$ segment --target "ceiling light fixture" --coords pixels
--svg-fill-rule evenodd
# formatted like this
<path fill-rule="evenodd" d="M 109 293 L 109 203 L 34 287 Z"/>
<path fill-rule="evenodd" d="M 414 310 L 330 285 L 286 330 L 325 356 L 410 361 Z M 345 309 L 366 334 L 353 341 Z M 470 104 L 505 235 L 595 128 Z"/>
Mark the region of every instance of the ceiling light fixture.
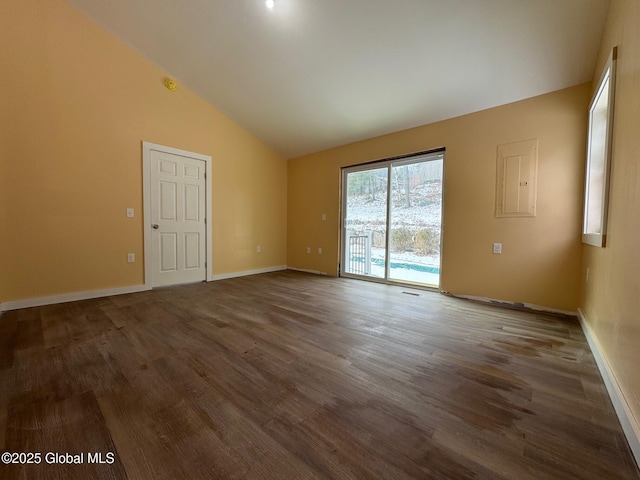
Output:
<path fill-rule="evenodd" d="M 275 4 L 275 1 L 273 0 L 266 0 L 266 5 L 269 9 L 273 9 Z"/>

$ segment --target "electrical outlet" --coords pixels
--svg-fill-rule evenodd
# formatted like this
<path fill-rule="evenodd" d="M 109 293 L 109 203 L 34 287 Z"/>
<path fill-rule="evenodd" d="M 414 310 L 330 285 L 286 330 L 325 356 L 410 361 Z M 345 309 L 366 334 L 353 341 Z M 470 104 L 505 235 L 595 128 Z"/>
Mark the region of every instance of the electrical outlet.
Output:
<path fill-rule="evenodd" d="M 258 253 L 261 253 L 261 246 L 258 245 L 256 249 L 257 254 Z"/>
<path fill-rule="evenodd" d="M 306 248 L 306 253 L 309 254 L 311 253 L 311 248 L 309 247 Z"/>
<path fill-rule="evenodd" d="M 493 254 L 501 254 L 502 252 L 502 244 L 500 243 L 493 243 Z"/>
<path fill-rule="evenodd" d="M 134 263 L 135 261 L 135 254 L 133 253 L 128 253 L 127 258 L 127 262 L 130 263 Z"/>
<path fill-rule="evenodd" d="M 323 213 L 321 217 L 322 221 L 326 221 L 326 213 Z"/>
<path fill-rule="evenodd" d="M 318 249 L 318 254 L 322 254 L 322 249 L 320 246 Z"/>

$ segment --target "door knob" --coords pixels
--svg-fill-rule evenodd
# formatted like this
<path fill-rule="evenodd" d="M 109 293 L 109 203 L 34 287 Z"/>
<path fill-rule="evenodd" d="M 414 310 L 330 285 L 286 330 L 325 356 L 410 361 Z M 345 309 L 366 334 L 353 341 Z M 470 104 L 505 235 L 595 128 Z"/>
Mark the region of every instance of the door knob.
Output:
<path fill-rule="evenodd" d="M 152 227 L 154 229 L 159 229 L 159 225 L 157 224 L 153 224 Z"/>

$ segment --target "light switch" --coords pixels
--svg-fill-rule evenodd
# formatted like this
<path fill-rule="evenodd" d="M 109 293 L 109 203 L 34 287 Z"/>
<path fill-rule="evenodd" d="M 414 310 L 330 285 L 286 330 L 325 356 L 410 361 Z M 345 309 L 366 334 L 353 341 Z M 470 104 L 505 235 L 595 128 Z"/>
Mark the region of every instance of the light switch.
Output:
<path fill-rule="evenodd" d="M 323 213 L 321 219 L 323 220 L 321 221 L 326 221 L 326 213 Z"/>
<path fill-rule="evenodd" d="M 126 213 L 127 218 L 133 218 L 134 216 L 134 209 L 132 208 L 127 208 Z"/>
<path fill-rule="evenodd" d="M 493 243 L 493 253 L 496 254 L 501 254 L 502 252 L 502 244 L 500 243 Z"/>

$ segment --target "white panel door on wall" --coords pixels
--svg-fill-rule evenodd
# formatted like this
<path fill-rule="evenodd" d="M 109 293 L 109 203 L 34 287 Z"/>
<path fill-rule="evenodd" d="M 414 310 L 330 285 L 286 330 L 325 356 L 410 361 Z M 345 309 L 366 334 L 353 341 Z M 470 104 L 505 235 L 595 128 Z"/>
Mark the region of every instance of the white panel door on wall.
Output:
<path fill-rule="evenodd" d="M 206 163 L 201 160 L 152 149 L 150 162 L 151 178 L 150 185 L 151 243 L 152 287 L 194 282 L 206 280 L 206 183 L 205 179 Z"/>

